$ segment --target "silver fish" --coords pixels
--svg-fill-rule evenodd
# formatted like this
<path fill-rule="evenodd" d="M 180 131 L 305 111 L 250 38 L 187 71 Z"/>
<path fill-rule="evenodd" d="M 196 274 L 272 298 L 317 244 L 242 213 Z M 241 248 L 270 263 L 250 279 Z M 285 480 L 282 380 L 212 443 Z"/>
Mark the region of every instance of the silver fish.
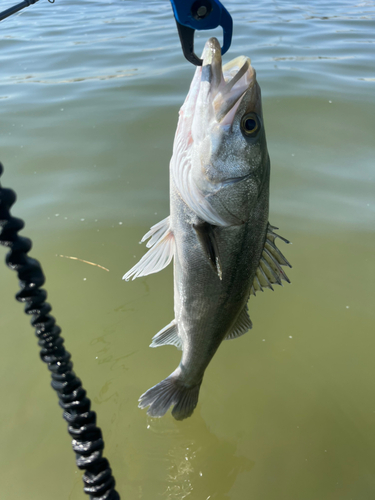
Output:
<path fill-rule="evenodd" d="M 268 223 L 270 164 L 263 122 L 260 88 L 249 58 L 241 56 L 222 66 L 220 45 L 215 37 L 206 42 L 202 55 L 203 66 L 197 68 L 186 100 L 180 111 L 170 167 L 170 216 L 154 226 L 142 239 L 150 250 L 123 278 L 128 280 L 160 271 L 174 258 L 174 305 L 175 319 L 153 338 L 151 348 L 171 343 L 183 351 L 180 364 L 172 374 L 140 397 L 139 408 L 149 407 L 148 414 L 153 417 L 162 417 L 173 404 L 172 414 L 178 421 L 190 417 L 197 404 L 199 391 L 205 370 L 223 340 L 237 338 L 252 328 L 247 306 L 250 295 L 288 279 L 281 266 L 290 265 L 274 243 L 277 237 L 289 243 L 274 232 L 275 228 Z"/>

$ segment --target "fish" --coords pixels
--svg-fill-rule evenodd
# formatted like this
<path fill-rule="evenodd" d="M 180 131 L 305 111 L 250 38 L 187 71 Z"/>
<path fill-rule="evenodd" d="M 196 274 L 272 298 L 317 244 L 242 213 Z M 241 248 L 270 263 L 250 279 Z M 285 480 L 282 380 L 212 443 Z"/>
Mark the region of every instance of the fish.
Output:
<path fill-rule="evenodd" d="M 263 119 L 260 88 L 256 79 L 256 73 L 248 56 L 239 56 L 223 66 L 220 45 L 216 38 L 210 38 L 205 44 L 202 55 L 203 65 L 197 67 L 186 99 L 180 110 L 170 166 L 170 215 L 150 229 L 141 240 L 149 249 L 137 264 L 124 275 L 125 280 L 133 279 L 163 270 L 173 259 L 174 271 L 174 308 L 175 318 L 152 339 L 151 347 L 174 345 L 183 352 L 180 364 L 168 377 L 144 393 L 139 400 L 139 408 L 149 407 L 147 413 L 152 417 L 163 417 L 172 405 L 172 415 L 177 421 L 191 416 L 197 404 L 201 384 L 206 369 L 223 340 L 237 339 L 253 327 L 248 311 L 249 297 L 266 288 L 273 289 L 274 284 L 282 285 L 282 281 L 290 282 L 282 266 L 292 267 L 276 245 L 275 239 L 290 242 L 276 233 L 277 228 L 269 223 L 269 200 L 270 164 Z"/>

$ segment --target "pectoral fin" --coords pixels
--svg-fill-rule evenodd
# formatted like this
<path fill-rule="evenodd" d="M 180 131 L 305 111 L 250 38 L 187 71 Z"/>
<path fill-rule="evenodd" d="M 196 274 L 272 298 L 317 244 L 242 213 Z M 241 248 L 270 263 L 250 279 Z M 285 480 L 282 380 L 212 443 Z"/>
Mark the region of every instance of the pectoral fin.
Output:
<path fill-rule="evenodd" d="M 243 335 L 252 328 L 252 323 L 248 313 L 248 309 L 247 304 L 239 315 L 234 326 L 224 339 L 227 340 L 231 340 L 239 337 Z"/>
<path fill-rule="evenodd" d="M 150 229 L 140 241 L 143 242 L 149 239 L 148 243 L 145 245 L 150 249 L 133 268 L 132 268 L 122 277 L 127 281 L 132 277 L 133 280 L 138 277 L 145 276 L 159 271 L 165 268 L 171 261 L 174 255 L 175 247 L 175 242 L 173 233 L 170 227 L 170 217 L 168 217 L 161 221 Z"/>
<path fill-rule="evenodd" d="M 198 239 L 203 249 L 206 254 L 210 264 L 215 272 L 218 276 L 221 281 L 222 279 L 222 269 L 220 259 L 219 251 L 215 235 L 215 227 L 208 223 L 205 223 L 197 225 L 193 225 L 194 228 L 198 237 Z"/>
<path fill-rule="evenodd" d="M 285 243 L 289 244 L 290 242 L 273 231 L 277 228 L 268 224 L 266 238 L 263 250 L 259 264 L 251 290 L 251 294 L 255 295 L 257 291 L 263 291 L 263 288 L 269 288 L 273 290 L 272 284 L 278 284 L 282 286 L 282 280 L 286 281 L 290 283 L 289 279 L 281 266 L 285 266 L 292 267 L 288 261 L 276 246 L 275 242 L 276 238 L 282 239 Z"/>

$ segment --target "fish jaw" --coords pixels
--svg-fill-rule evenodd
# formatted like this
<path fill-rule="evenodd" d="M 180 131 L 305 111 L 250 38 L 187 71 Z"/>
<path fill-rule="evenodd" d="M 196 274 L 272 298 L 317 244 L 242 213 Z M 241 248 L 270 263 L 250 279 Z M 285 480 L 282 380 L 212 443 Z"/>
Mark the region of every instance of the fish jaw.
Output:
<path fill-rule="evenodd" d="M 197 177 L 202 173 L 213 183 L 226 180 L 218 178 L 218 173 L 208 176 L 206 167 L 211 165 L 211 158 L 223 140 L 224 136 L 230 134 L 231 125 L 245 93 L 249 94 L 256 84 L 255 74 L 250 59 L 244 56 L 237 57 L 222 67 L 221 48 L 216 38 L 210 38 L 205 45 L 202 55 L 203 63 L 200 74 L 200 80 L 194 79 L 192 83 L 194 90 L 192 97 L 197 99 L 194 108 L 194 116 L 191 122 L 191 155 L 192 167 Z M 257 99 L 254 94 L 253 100 Z"/>
<path fill-rule="evenodd" d="M 249 205 L 249 199 L 239 201 L 245 214 L 234 214 L 220 198 L 238 198 L 237 190 L 241 192 L 240 196 L 249 198 L 249 192 L 253 193 L 253 200 L 257 198 L 257 177 L 252 184 L 248 158 L 248 154 L 243 154 L 245 140 L 239 127 L 234 128 L 238 115 L 246 112 L 246 108 L 260 108 L 260 91 L 256 81 L 256 75 L 249 58 L 241 56 L 222 66 L 220 43 L 213 37 L 206 44 L 202 55 L 203 65 L 196 70 L 188 95 L 181 109 L 170 167 L 171 181 L 188 207 L 201 219 L 213 225 L 226 226 L 242 224 Z M 249 191 L 248 187 L 240 186 L 241 179 L 253 185 Z M 225 160 L 220 157 L 225 150 Z"/>
<path fill-rule="evenodd" d="M 215 128 L 224 128 L 230 126 L 244 94 L 255 82 L 255 72 L 251 66 L 251 62 L 248 57 L 240 56 L 234 59 L 223 66 L 222 61 L 220 44 L 216 38 L 210 38 L 205 45 L 202 55 L 203 62 L 200 73 L 200 80 L 193 80 L 192 85 L 195 91 L 196 104 L 194 110 L 194 118 L 191 124 L 192 139 L 196 143 L 200 143 L 203 137 L 210 135 Z"/>

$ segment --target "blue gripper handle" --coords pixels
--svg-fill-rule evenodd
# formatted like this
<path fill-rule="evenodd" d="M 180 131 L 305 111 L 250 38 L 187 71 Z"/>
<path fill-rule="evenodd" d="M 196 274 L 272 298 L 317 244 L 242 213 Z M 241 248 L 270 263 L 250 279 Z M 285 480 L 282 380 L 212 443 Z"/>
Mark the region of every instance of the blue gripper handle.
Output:
<path fill-rule="evenodd" d="M 194 35 L 194 30 L 209 30 L 221 26 L 223 30 L 224 35 L 223 39 L 222 54 L 226 53 L 231 44 L 233 28 L 233 22 L 230 14 L 218 0 L 171 0 L 172 7 L 177 24 L 184 54 L 187 59 L 197 65 L 202 63 L 196 61 L 200 61 L 194 53 L 193 41 Z M 190 53 L 191 57 L 187 57 Z"/>

